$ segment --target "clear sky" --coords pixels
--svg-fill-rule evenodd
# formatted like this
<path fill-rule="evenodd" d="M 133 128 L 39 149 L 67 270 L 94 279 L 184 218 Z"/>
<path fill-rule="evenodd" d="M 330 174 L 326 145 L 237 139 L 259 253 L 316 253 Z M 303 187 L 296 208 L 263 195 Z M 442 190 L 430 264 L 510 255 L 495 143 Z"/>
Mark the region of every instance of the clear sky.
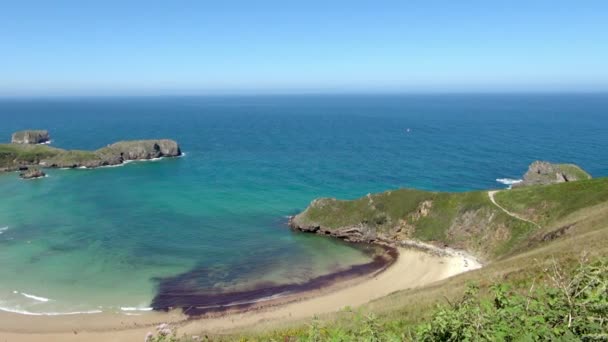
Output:
<path fill-rule="evenodd" d="M 561 91 L 608 91 L 608 1 L 541 1 L 475 1 L 471 0 L 421 1 L 341 1 L 337 0 L 275 1 L 111 1 L 6 1 L 0 5 L 0 95 L 97 95 L 243 93 L 358 92 Z"/>

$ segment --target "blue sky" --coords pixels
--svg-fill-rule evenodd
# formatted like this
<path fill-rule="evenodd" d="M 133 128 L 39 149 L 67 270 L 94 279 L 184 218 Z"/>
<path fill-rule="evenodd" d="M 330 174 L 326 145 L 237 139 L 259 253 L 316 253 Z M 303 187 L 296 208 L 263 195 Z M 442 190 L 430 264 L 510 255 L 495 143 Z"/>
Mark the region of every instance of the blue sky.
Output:
<path fill-rule="evenodd" d="M 0 8 L 0 95 L 130 95 L 236 93 L 372 92 L 608 91 L 608 1 L 355 1 L 127 1 L 3 1 Z"/>

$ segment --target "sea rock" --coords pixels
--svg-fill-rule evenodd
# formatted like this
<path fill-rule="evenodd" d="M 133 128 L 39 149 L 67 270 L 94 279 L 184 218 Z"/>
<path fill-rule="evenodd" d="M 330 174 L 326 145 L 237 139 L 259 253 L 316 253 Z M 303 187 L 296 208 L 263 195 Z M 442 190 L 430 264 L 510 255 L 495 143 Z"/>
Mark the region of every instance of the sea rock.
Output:
<path fill-rule="evenodd" d="M 12 134 L 11 143 L 18 144 L 36 144 L 47 143 L 51 140 L 49 134 L 47 130 L 25 130 L 23 131 L 19 131 Z"/>
<path fill-rule="evenodd" d="M 32 179 L 45 177 L 46 175 L 43 171 L 37 168 L 30 168 L 20 173 L 20 177 L 24 179 Z"/>
<path fill-rule="evenodd" d="M 163 157 L 175 157 L 181 155 L 181 150 L 177 142 L 167 139 L 161 139 L 159 140 L 149 140 L 127 141 L 117 142 L 97 151 L 97 154 L 101 156 L 103 160 L 106 158 L 115 159 L 119 158 L 123 160 L 145 160 Z"/>
<path fill-rule="evenodd" d="M 523 181 L 512 185 L 514 187 L 518 187 L 534 185 L 544 185 L 558 183 L 568 182 L 586 179 L 591 179 L 591 176 L 585 171 L 578 166 L 573 164 L 554 164 L 544 161 L 535 161 L 530 165 L 528 170 L 523 177 Z"/>

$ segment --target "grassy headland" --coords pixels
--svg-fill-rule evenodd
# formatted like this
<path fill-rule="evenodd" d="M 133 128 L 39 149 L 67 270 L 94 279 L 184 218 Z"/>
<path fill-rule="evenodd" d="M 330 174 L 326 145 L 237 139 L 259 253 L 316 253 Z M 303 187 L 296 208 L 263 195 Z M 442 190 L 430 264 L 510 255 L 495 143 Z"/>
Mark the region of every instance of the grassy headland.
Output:
<path fill-rule="evenodd" d="M 167 156 L 169 157 L 181 155 L 181 151 L 176 141 L 161 139 L 159 140 L 143 140 L 119 142 L 94 151 L 74 150 L 66 150 L 45 145 L 25 144 L 0 144 L 0 171 L 13 171 L 36 166 L 56 168 L 71 168 L 82 167 L 93 168 L 103 166 L 120 164 L 127 160 L 143 160 Z"/>

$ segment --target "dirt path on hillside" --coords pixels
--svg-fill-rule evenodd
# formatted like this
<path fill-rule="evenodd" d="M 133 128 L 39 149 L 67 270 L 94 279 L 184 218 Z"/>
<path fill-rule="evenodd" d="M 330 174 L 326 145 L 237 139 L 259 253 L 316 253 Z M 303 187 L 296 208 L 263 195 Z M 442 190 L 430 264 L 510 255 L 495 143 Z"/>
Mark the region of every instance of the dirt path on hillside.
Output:
<path fill-rule="evenodd" d="M 514 213 L 509 211 L 500 205 L 495 201 L 494 195 L 498 192 L 500 192 L 498 190 L 494 190 L 492 191 L 488 191 L 488 195 L 492 203 L 508 215 L 517 219 L 523 221 L 530 223 L 534 225 L 538 228 L 541 228 L 541 226 L 535 222 L 522 217 L 517 214 Z"/>

